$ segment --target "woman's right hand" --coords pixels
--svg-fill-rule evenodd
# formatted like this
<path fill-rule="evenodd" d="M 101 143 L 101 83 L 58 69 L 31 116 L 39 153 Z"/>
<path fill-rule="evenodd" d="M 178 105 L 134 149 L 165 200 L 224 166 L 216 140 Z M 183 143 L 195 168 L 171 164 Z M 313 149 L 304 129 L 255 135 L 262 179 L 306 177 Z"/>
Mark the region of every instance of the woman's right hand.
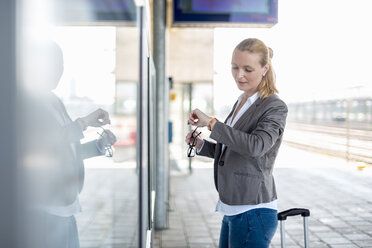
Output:
<path fill-rule="evenodd" d="M 196 149 L 200 149 L 202 147 L 203 141 L 200 137 L 200 135 L 198 136 L 196 135 L 200 132 L 194 132 L 194 130 L 191 130 L 187 135 L 185 139 L 186 144 L 188 145 L 192 144 L 195 138 L 195 136 L 197 136 L 196 138 L 195 147 Z"/>
<path fill-rule="evenodd" d="M 95 127 L 100 127 L 104 125 L 109 124 L 111 123 L 108 112 L 100 108 L 95 111 L 84 117 L 78 118 L 77 120 L 80 125 L 84 131 L 88 126 Z"/>
<path fill-rule="evenodd" d="M 114 145 L 117 140 L 116 136 L 109 130 L 107 129 L 105 129 L 101 137 L 97 140 L 97 144 L 99 149 L 101 152 L 105 151 L 105 147 Z"/>

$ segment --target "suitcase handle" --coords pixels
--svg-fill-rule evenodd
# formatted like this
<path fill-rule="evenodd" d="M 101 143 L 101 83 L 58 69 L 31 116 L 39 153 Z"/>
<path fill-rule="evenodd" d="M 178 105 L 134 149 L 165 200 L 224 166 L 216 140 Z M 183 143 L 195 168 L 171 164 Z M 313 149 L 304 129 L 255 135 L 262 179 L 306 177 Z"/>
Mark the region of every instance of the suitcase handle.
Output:
<path fill-rule="evenodd" d="M 286 220 L 288 216 L 292 216 L 301 215 L 302 217 L 306 217 L 310 216 L 310 212 L 309 209 L 297 208 L 291 208 L 293 209 L 286 210 L 279 213 L 278 214 L 277 216 L 278 220 L 283 221 L 281 220 Z"/>

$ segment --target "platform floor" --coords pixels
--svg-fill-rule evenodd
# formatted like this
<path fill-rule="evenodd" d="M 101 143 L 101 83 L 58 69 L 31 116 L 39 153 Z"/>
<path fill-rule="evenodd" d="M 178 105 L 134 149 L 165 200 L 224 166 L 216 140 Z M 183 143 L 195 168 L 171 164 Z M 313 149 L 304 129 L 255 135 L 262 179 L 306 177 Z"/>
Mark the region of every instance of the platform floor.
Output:
<path fill-rule="evenodd" d="M 358 247 L 372 247 L 372 168 L 366 168 L 362 170 L 356 168 L 363 165 L 353 162 L 347 163 L 343 160 L 335 158 L 322 154 L 303 151 L 283 145 L 281 153 L 277 160 L 274 172 L 277 186 L 279 211 L 295 207 L 309 208 L 312 212 L 309 219 L 310 241 L 310 247 L 318 248 L 325 247 L 345 248 Z M 217 196 L 213 183 L 213 170 L 209 168 L 199 168 L 197 163 L 193 165 L 194 170 L 191 175 L 182 172 L 174 173 L 171 178 L 171 187 L 169 221 L 169 229 L 156 231 L 154 247 L 188 247 L 192 248 L 213 247 L 218 247 L 219 231 L 222 218 L 222 214 L 214 212 Z M 287 247 L 303 247 L 303 226 L 301 217 L 286 220 L 286 231 Z M 272 241 L 271 247 L 280 247 L 279 227 Z M 204 163 L 200 163 L 200 167 L 206 167 Z"/>
<path fill-rule="evenodd" d="M 364 165 L 353 162 L 346 163 L 346 161 L 322 154 L 302 151 L 283 144 L 276 162 L 274 173 L 277 187 L 279 210 L 283 210 L 294 207 L 309 208 L 312 212 L 309 220 L 310 236 L 310 247 L 314 248 L 331 247 L 372 247 L 372 168 L 368 167 L 360 171 L 356 167 Z M 76 216 L 79 230 L 81 248 L 101 248 L 136 247 L 136 218 L 137 200 L 133 193 L 136 189 L 137 185 L 134 166 L 120 166 L 114 164 L 105 169 L 87 165 L 85 186 L 80 199 L 84 211 Z M 213 182 L 213 173 L 211 161 L 204 161 L 195 159 L 193 163 L 193 174 L 188 174 L 187 161 L 179 161 L 179 167 L 172 170 L 170 182 L 169 228 L 165 230 L 156 230 L 154 238 L 154 248 L 169 248 L 186 247 L 190 248 L 217 247 L 222 214 L 214 212 L 217 196 Z M 286 220 L 287 247 L 303 247 L 303 238 L 302 219 L 299 217 Z M 272 242 L 272 247 L 280 247 L 279 229 Z M 95 164 L 109 164 L 106 157 L 96 161 Z"/>

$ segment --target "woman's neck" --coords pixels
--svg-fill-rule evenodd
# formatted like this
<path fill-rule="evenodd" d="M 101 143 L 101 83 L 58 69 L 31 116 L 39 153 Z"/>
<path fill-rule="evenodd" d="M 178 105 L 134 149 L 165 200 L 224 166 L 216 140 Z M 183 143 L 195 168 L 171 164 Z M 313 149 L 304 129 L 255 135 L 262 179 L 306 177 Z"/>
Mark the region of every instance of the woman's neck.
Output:
<path fill-rule="evenodd" d="M 250 92 L 244 92 L 243 99 L 241 100 L 245 102 L 248 98 L 249 98 L 254 95 L 257 91 L 252 92 L 254 93 Z"/>

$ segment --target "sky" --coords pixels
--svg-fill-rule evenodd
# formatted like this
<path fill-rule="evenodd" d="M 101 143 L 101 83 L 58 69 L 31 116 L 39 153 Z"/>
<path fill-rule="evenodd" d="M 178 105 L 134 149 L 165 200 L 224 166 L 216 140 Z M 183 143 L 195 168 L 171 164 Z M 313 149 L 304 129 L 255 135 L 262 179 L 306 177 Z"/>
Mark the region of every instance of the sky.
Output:
<path fill-rule="evenodd" d="M 372 38 L 371 31 L 372 21 L 369 16 L 372 9 L 372 1 L 366 0 L 280 0 L 278 8 L 278 24 L 270 28 L 242 28 L 238 29 L 226 28 L 215 28 L 215 71 L 216 97 L 226 91 L 226 83 L 236 87 L 231 76 L 230 68 L 232 50 L 242 40 L 249 37 L 259 38 L 268 46 L 274 50 L 274 56 L 272 61 L 277 78 L 277 85 L 281 97 L 288 102 L 295 102 L 334 97 L 349 94 L 367 94 L 371 95 L 372 91 L 363 89 L 372 85 L 371 67 L 372 51 Z M 231 92 L 236 96 L 240 94 L 232 89 Z"/>

